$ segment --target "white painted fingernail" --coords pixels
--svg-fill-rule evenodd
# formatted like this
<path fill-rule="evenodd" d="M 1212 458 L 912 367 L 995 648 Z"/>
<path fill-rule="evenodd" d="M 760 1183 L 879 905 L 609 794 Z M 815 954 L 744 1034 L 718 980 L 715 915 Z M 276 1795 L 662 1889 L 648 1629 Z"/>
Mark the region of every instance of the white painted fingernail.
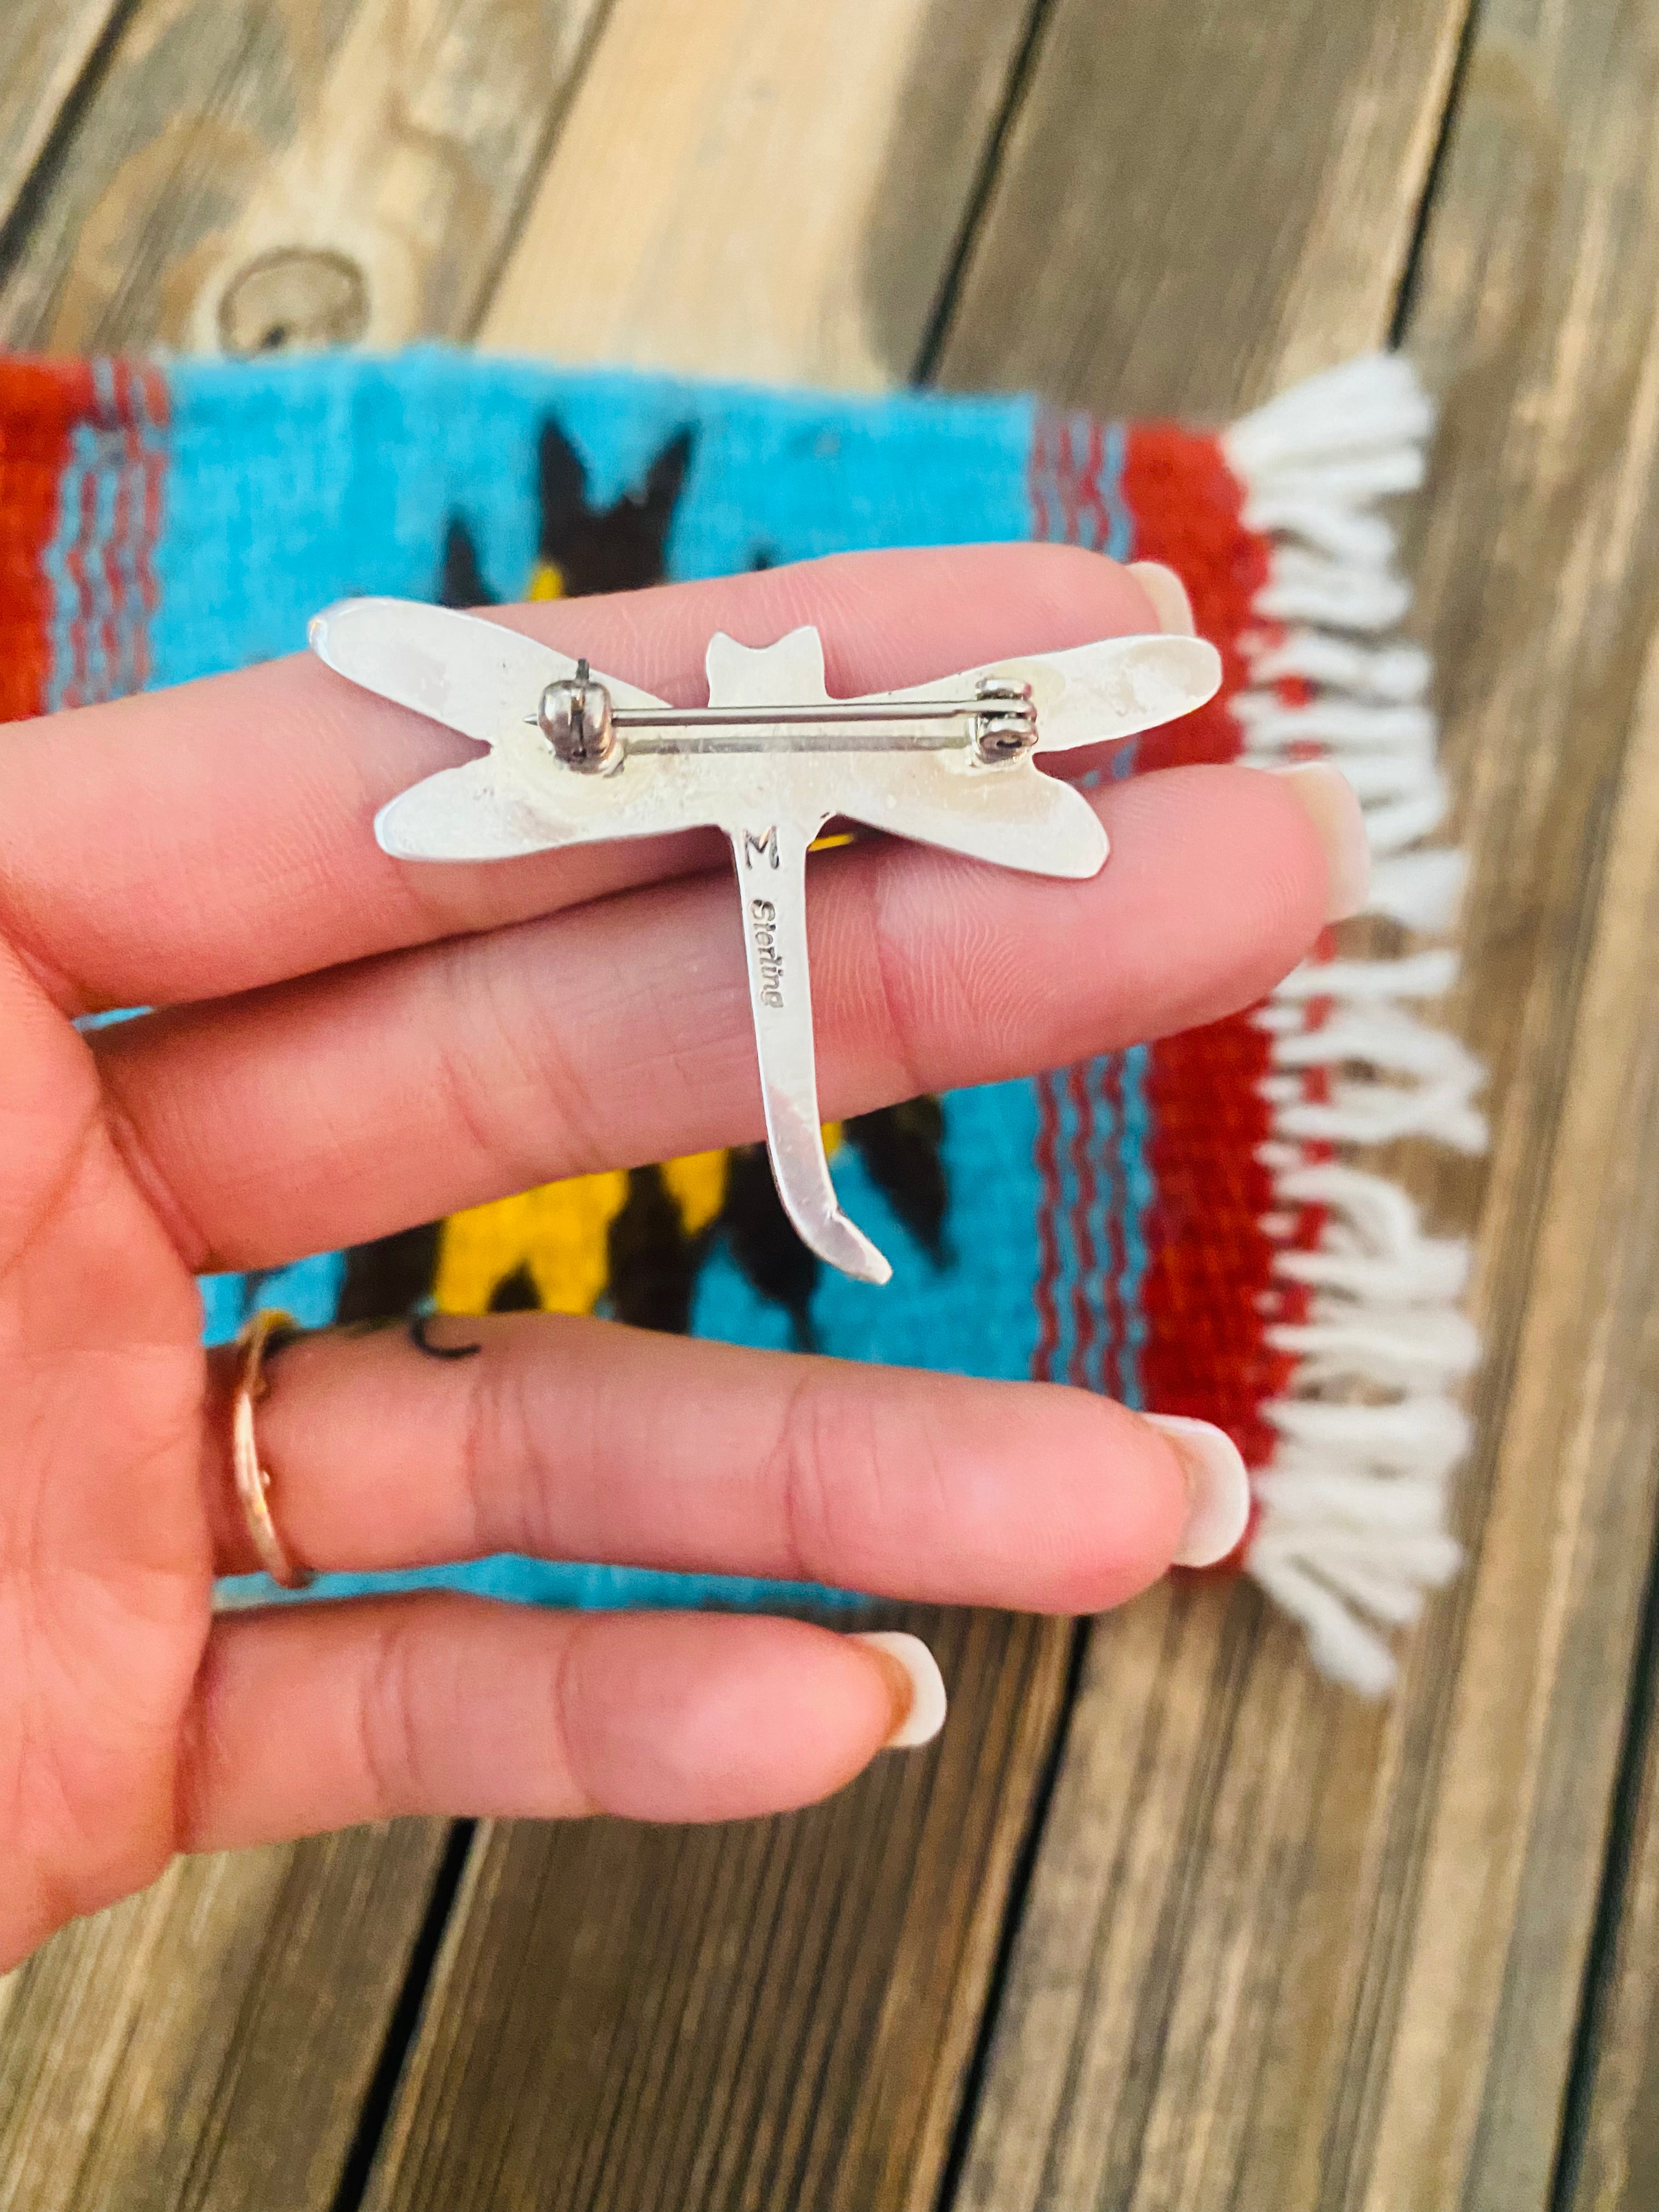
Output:
<path fill-rule="evenodd" d="M 1224 1430 L 1206 1422 L 1186 1417 L 1147 1413 L 1146 1420 L 1171 1443 L 1181 1461 L 1188 1487 L 1188 1514 L 1173 1565 L 1195 1568 L 1215 1565 L 1233 1552 L 1245 1534 L 1249 1517 L 1250 1493 L 1247 1470 L 1238 1449 Z"/>
<path fill-rule="evenodd" d="M 883 1748 L 908 1748 L 924 1745 L 938 1735 L 946 1717 L 947 1696 L 940 1670 L 929 1648 L 915 1636 L 901 1632 L 866 1632 L 853 1638 L 880 1656 L 895 1693 L 896 1723 Z"/>
<path fill-rule="evenodd" d="M 1329 763 L 1312 762 L 1268 771 L 1279 776 L 1299 800 L 1316 831 L 1326 860 L 1328 874 L 1327 920 L 1333 922 L 1346 920 L 1364 910 L 1370 893 L 1370 860 L 1369 840 L 1359 800 L 1347 779 Z"/>
<path fill-rule="evenodd" d="M 1163 633 L 1196 635 L 1196 626 L 1189 595 L 1181 576 L 1171 568 L 1159 562 L 1144 561 L 1128 563 L 1127 573 L 1135 577 L 1153 605 Z"/>

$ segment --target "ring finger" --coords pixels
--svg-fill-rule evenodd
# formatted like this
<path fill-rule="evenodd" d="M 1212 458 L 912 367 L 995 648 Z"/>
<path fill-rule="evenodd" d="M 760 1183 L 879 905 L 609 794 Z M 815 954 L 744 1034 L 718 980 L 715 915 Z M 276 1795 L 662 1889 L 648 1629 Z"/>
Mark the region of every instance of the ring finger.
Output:
<path fill-rule="evenodd" d="M 1055 1386 L 1006 1383 L 764 1352 L 660 1336 L 589 1319 L 526 1315 L 434 1324 L 435 1358 L 402 1332 L 319 1331 L 272 1358 L 258 1421 L 261 1459 L 272 1476 L 272 1508 L 289 1549 L 313 1568 L 373 1571 L 515 1551 L 548 1558 L 830 1583 L 895 1597 L 1072 1613 L 1103 1609 L 1133 1594 L 1175 1562 L 1203 1565 L 1224 1554 L 1242 1534 L 1248 1498 L 1242 1462 L 1221 1433 L 1189 1423 L 1161 1427 L 1099 1397 Z M 246 1571 L 257 1563 L 236 1510 L 226 1447 L 235 1355 L 216 1354 L 204 1468 L 220 1571 Z"/>

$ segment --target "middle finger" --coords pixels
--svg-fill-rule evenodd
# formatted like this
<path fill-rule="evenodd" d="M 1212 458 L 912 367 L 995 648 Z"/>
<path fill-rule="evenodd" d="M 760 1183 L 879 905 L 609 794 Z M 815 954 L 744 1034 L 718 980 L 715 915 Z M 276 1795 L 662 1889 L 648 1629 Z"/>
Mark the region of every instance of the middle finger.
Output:
<path fill-rule="evenodd" d="M 137 1172 L 196 1272 L 276 1266 L 308 1252 L 353 1243 L 557 1177 L 703 1151 L 757 1136 L 763 1120 L 739 923 L 729 876 L 656 886 L 482 937 L 394 955 L 207 1006 L 168 1012 L 100 1032 L 94 1041 L 121 1134 Z M 1097 793 L 1114 857 L 1093 880 L 1053 883 L 884 840 L 819 857 L 810 875 L 811 941 L 823 1110 L 854 1114 L 926 1091 L 996 1080 L 1218 1018 L 1261 995 L 1305 952 L 1326 918 L 1327 866 L 1312 823 L 1284 780 L 1247 768 L 1174 769 Z"/>
<path fill-rule="evenodd" d="M 433 772 L 479 755 L 459 734 L 375 697 L 303 656 L 8 728 L 0 761 L 0 933 L 14 936 L 68 1011 L 201 1001 L 410 945 L 515 921 L 725 858 L 724 841 L 706 832 L 556 849 L 505 861 L 411 868 L 380 851 L 368 826 L 378 806 Z M 508 610 L 508 624 L 688 705 L 704 696 L 703 653 L 716 628 L 760 642 L 809 620 L 821 629 L 830 682 L 839 694 L 894 688 L 1011 653 L 1053 649 L 1147 627 L 1148 601 L 1134 578 L 1111 561 L 1068 546 L 945 547 L 848 555 L 740 576 Z"/>

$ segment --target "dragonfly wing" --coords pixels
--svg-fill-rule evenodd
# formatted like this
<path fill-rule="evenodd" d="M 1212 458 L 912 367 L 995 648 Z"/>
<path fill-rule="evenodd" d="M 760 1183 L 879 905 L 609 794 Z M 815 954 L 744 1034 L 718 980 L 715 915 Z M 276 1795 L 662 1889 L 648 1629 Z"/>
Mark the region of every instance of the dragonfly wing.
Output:
<path fill-rule="evenodd" d="M 495 744 L 507 729 L 532 720 L 546 684 L 574 677 L 576 664 L 570 658 L 495 621 L 417 602 L 386 598 L 362 598 L 339 602 L 313 618 L 309 634 L 312 648 L 326 665 L 364 689 L 434 720 L 481 743 Z M 660 705 L 653 696 L 607 675 L 597 675 L 619 705 Z"/>
<path fill-rule="evenodd" d="M 512 731 L 487 756 L 430 776 L 386 804 L 375 818 L 375 834 L 384 850 L 398 859 L 472 861 L 618 839 L 666 836 L 721 822 L 732 810 L 730 764 L 666 757 L 633 760 L 617 775 L 582 775 L 560 764 L 532 731 Z"/>
<path fill-rule="evenodd" d="M 516 782 L 495 772 L 494 761 L 485 758 L 433 775 L 388 802 L 374 817 L 376 842 L 394 859 L 415 860 L 477 861 L 513 857 L 571 842 L 558 824 L 529 803 Z"/>
<path fill-rule="evenodd" d="M 1033 680 L 1038 710 L 1040 752 L 1049 753 L 1120 739 L 1184 717 L 1206 703 L 1220 688 L 1223 665 L 1217 649 L 1206 640 L 1187 635 L 1159 635 L 1103 641 L 1048 656 Z M 1044 697 L 1051 672 L 1058 672 L 1064 686 L 1052 700 Z"/>
<path fill-rule="evenodd" d="M 1097 873 L 1109 855 L 1106 832 L 1084 794 L 1025 762 L 980 769 L 921 753 L 860 758 L 859 781 L 837 800 L 840 811 L 872 827 L 1006 867 L 1052 877 L 1085 878 Z"/>

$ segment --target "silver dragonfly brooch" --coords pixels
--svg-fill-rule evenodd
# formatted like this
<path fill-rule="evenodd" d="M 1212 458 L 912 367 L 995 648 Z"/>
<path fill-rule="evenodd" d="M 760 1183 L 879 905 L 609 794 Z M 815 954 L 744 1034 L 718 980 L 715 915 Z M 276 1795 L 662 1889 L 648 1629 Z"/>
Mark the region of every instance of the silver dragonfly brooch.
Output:
<path fill-rule="evenodd" d="M 1038 768 L 1039 757 L 1119 740 L 1194 712 L 1219 688 L 1220 657 L 1207 641 L 1176 634 L 1117 637 L 1048 654 L 1016 656 L 897 691 L 832 699 L 818 630 L 805 626 L 759 649 L 716 633 L 707 646 L 708 705 L 681 708 L 493 621 L 416 602 L 366 597 L 341 602 L 313 618 L 309 641 L 323 663 L 357 684 L 487 746 L 485 756 L 428 777 L 382 807 L 374 824 L 381 848 L 398 860 L 477 862 L 573 845 L 715 827 L 728 837 L 735 862 L 769 1150 L 781 1203 L 811 1249 L 851 1276 L 878 1284 L 891 1277 L 889 1261 L 842 1210 L 827 1164 L 818 1101 L 807 951 L 805 870 L 809 847 L 836 817 L 1032 874 L 1091 878 L 1107 860 L 1107 835 L 1083 793 Z"/>

